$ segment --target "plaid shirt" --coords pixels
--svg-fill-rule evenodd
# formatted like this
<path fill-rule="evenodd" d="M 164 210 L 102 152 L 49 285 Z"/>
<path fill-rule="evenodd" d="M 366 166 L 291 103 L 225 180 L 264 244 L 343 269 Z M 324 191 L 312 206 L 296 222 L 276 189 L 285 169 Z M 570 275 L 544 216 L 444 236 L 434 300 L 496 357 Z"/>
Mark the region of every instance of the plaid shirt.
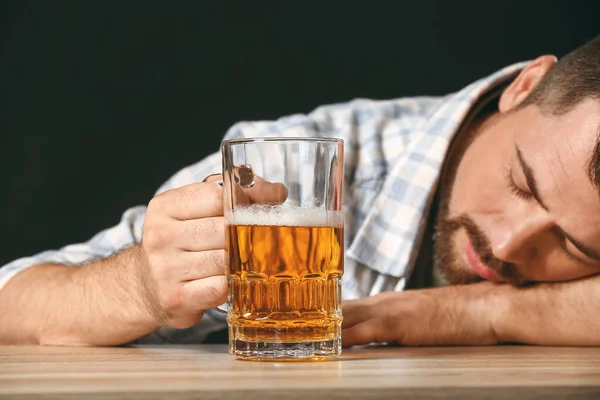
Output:
<path fill-rule="evenodd" d="M 429 213 L 430 200 L 435 192 L 445 157 L 451 141 L 466 115 L 481 96 L 510 79 L 524 67 L 524 62 L 507 67 L 470 85 L 458 92 L 442 97 L 423 97 L 378 101 L 359 99 L 346 103 L 320 107 L 307 115 L 292 115 L 275 121 L 241 122 L 230 128 L 226 134 L 225 139 L 266 136 L 293 137 L 335 137 L 345 141 L 345 209 L 346 217 L 345 234 L 346 252 L 342 291 L 344 299 L 353 299 L 392 290 L 403 290 L 414 266 Z M 31 257 L 18 259 L 0 268 L 0 288 L 19 271 L 36 264 L 53 263 L 80 265 L 99 257 L 106 257 L 131 244 L 140 242 L 146 207 L 140 206 L 126 210 L 119 224 L 99 233 L 86 243 L 70 245 L 58 250 L 46 251 Z M 209 334 L 227 326 L 222 314 L 209 309 L 202 320 L 193 327 L 181 330 L 165 327 L 139 340 L 138 343 L 182 342 L 200 342 Z M 216 153 L 178 172 L 157 191 L 159 192 L 200 181 L 208 175 L 221 171 L 221 153 Z"/>

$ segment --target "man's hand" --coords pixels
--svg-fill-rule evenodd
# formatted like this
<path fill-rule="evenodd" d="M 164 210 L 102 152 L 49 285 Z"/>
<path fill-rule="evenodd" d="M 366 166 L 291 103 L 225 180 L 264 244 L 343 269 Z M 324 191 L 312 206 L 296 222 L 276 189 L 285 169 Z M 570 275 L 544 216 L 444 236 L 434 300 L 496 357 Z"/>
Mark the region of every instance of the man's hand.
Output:
<path fill-rule="evenodd" d="M 223 215 L 222 188 L 213 181 L 193 184 L 161 193 L 152 199 L 148 206 L 142 234 L 142 255 L 145 260 L 141 278 L 145 275 L 149 278 L 144 286 L 146 301 L 160 325 L 167 325 L 179 328 L 186 328 L 196 323 L 202 316 L 204 310 L 225 303 L 227 286 L 224 274 L 224 259 L 225 223 Z"/>
<path fill-rule="evenodd" d="M 148 276 L 144 296 L 159 324 L 180 328 L 185 328 L 193 325 L 202 317 L 204 310 L 214 307 L 225 302 L 227 294 L 227 283 L 224 273 L 225 222 L 223 214 L 223 188 L 216 183 L 220 176 L 210 176 L 205 182 L 193 184 L 161 193 L 151 200 L 148 207 L 143 230 L 142 243 L 143 256 L 145 261 L 141 277 Z M 284 201 L 288 194 L 283 185 L 271 183 L 256 177 L 255 186 L 244 191 L 240 187 L 236 193 L 237 203 L 271 203 Z"/>
<path fill-rule="evenodd" d="M 223 188 L 213 181 L 189 185 L 161 193 L 150 202 L 145 218 L 142 243 L 107 257 L 79 266 L 56 264 L 38 264 L 16 274 L 0 291 L 0 344 L 29 344 L 98 346 L 117 345 L 130 342 L 166 325 L 182 328 L 190 326 L 200 319 L 204 310 L 224 302 L 226 297 L 224 262 L 225 221 L 223 215 Z M 239 201 L 253 203 L 281 202 L 288 196 L 284 185 L 266 182 L 257 178 L 254 187 L 234 194 Z M 213 176 L 210 180 L 218 180 L 220 176 Z"/>
<path fill-rule="evenodd" d="M 496 285 L 485 283 L 475 285 L 451 286 L 440 288 L 399 292 L 387 292 L 362 299 L 345 302 L 343 306 L 343 346 L 349 346 L 373 343 L 393 343 L 405 345 L 484 345 L 498 344 L 498 340 L 494 331 L 491 318 L 492 308 L 489 293 Z"/>
<path fill-rule="evenodd" d="M 501 343 L 518 343 L 557 346 L 600 346 L 600 274 L 587 278 L 568 282 L 539 284 L 528 287 L 516 287 L 506 284 L 496 284 L 485 282 L 467 285 L 401 292 L 389 292 L 343 304 L 343 346 L 374 343 L 395 343 L 405 345 L 487 345 Z"/>

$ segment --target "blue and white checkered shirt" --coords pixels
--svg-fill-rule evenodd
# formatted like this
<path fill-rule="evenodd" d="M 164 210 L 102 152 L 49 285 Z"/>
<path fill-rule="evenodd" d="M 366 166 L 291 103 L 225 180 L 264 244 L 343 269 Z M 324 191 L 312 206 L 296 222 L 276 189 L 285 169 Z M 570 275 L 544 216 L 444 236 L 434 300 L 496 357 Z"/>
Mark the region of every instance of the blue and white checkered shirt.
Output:
<path fill-rule="evenodd" d="M 266 136 L 297 137 L 335 137 L 345 141 L 345 174 L 346 252 L 342 291 L 344 299 L 353 299 L 392 290 L 403 290 L 414 266 L 428 216 L 430 201 L 435 190 L 449 145 L 461 123 L 480 97 L 510 79 L 524 67 L 524 62 L 507 67 L 470 85 L 458 92 L 442 97 L 423 97 L 378 101 L 359 99 L 346 103 L 320 107 L 307 115 L 294 115 L 274 121 L 242 122 L 235 125 L 226 133 L 225 139 Z M 30 266 L 43 263 L 57 263 L 71 265 L 81 265 L 92 259 L 108 256 L 129 245 L 140 242 L 146 207 L 140 206 L 126 210 L 119 224 L 99 233 L 86 243 L 70 245 L 58 250 L 46 251 L 31 257 L 18 259 L 0 268 L 0 289 L 18 272 Z M 222 315 L 210 309 L 196 326 L 181 330 L 165 327 L 139 340 L 140 343 L 176 342 L 180 343 L 201 342 L 209 333 L 223 329 L 227 325 Z M 221 170 L 221 154 L 216 153 L 178 172 L 160 188 L 159 192 L 197 182 Z"/>

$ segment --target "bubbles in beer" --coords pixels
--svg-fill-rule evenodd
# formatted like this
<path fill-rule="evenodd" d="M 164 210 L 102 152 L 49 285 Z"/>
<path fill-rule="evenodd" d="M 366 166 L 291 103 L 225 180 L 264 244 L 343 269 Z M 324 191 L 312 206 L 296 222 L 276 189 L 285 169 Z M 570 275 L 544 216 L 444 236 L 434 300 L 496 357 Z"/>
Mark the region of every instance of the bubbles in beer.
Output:
<path fill-rule="evenodd" d="M 227 213 L 227 222 L 231 225 L 279 226 L 297 226 L 314 227 L 318 226 L 337 227 L 342 227 L 344 224 L 344 218 L 343 211 L 332 211 L 314 207 L 310 207 L 283 205 L 274 205 L 254 204 L 250 205 L 239 206 Z"/>

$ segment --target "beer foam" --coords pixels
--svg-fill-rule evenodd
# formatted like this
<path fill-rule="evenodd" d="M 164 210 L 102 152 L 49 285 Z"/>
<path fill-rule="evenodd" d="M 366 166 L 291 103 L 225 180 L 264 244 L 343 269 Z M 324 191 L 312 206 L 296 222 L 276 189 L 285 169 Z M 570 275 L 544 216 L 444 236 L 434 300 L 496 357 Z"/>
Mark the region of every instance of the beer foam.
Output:
<path fill-rule="evenodd" d="M 240 206 L 228 211 L 227 216 L 227 224 L 236 225 L 283 226 L 320 226 L 343 227 L 344 223 L 344 216 L 343 211 L 334 211 L 311 207 L 307 207 L 283 205 L 272 205 L 252 204 L 254 205 Z"/>

